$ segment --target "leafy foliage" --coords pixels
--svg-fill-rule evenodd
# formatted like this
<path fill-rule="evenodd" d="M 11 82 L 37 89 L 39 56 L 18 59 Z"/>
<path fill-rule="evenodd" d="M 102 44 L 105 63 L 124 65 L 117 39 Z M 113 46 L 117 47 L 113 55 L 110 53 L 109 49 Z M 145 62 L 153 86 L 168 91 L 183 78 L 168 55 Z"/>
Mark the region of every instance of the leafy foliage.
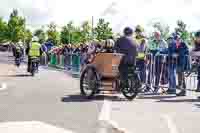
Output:
<path fill-rule="evenodd" d="M 1 43 L 7 40 L 8 38 L 8 30 L 7 23 L 5 21 L 4 22 L 2 18 L 0 18 L 0 43 Z"/>
<path fill-rule="evenodd" d="M 63 44 L 67 44 L 71 43 L 71 41 L 72 35 L 71 35 L 74 29 L 73 23 L 71 20 L 66 26 L 62 27 L 61 34 L 60 38 L 61 36 L 61 41 Z"/>
<path fill-rule="evenodd" d="M 29 44 L 31 42 L 32 38 L 32 36 L 33 36 L 31 31 L 27 29 L 26 31 L 25 29 L 25 40 L 26 44 Z"/>
<path fill-rule="evenodd" d="M 42 29 L 38 29 L 34 32 L 34 36 L 37 36 L 39 40 L 39 44 L 40 42 L 41 44 L 45 42 L 46 37 L 45 33 Z"/>
<path fill-rule="evenodd" d="M 86 42 L 87 42 L 92 39 L 92 31 L 91 33 L 92 29 L 92 26 L 88 23 L 90 22 L 86 21 L 82 23 L 84 24 L 81 25 L 81 30 L 82 28 L 81 33 L 81 41 L 85 43 Z"/>
<path fill-rule="evenodd" d="M 91 38 L 91 25 L 90 27 L 89 22 L 85 21 L 81 26 L 82 27 L 75 27 L 72 21 L 70 22 L 65 26 L 62 28 L 61 35 L 61 42 L 65 44 L 72 43 L 72 44 L 79 43 L 84 43 L 90 40 Z"/>
<path fill-rule="evenodd" d="M 175 28 L 175 32 L 180 34 L 182 40 L 188 43 L 189 45 L 191 43 L 191 39 L 192 37 L 190 33 L 186 30 L 187 25 L 181 20 L 178 20 L 177 23 L 177 27 Z"/>
<path fill-rule="evenodd" d="M 48 26 L 47 35 L 48 37 L 49 38 L 47 39 L 52 41 L 54 45 L 59 45 L 60 41 L 60 38 L 59 33 L 56 28 L 56 25 L 54 23 L 50 23 Z"/>
<path fill-rule="evenodd" d="M 95 29 L 94 30 L 95 35 L 97 40 L 105 40 L 109 38 L 113 35 L 112 28 L 109 27 L 110 23 L 105 21 L 104 19 L 99 19 L 99 20 Z"/>
<path fill-rule="evenodd" d="M 163 24 L 159 22 L 155 22 L 153 25 L 153 29 L 154 28 L 159 31 L 160 31 L 161 35 L 162 38 L 167 39 L 167 38 L 169 35 L 169 26 L 165 24 Z"/>
<path fill-rule="evenodd" d="M 24 40 L 25 36 L 25 19 L 18 15 L 18 11 L 17 10 L 13 10 L 13 11 L 10 16 L 8 23 L 8 37 L 10 41 L 15 43 L 19 41 L 20 40 Z"/>

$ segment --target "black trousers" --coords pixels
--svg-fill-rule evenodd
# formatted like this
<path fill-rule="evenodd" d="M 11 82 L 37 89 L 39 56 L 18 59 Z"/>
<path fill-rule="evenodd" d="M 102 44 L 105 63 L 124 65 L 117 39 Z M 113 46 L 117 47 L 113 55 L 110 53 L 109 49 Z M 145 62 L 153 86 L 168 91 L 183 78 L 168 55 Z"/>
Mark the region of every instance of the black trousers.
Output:
<path fill-rule="evenodd" d="M 123 80 L 127 81 L 128 79 L 129 69 L 128 71 L 129 67 L 134 67 L 135 65 L 134 61 L 127 61 L 127 58 L 125 57 L 123 57 L 120 63 L 118 68 L 119 70 L 120 75 L 120 79 Z"/>

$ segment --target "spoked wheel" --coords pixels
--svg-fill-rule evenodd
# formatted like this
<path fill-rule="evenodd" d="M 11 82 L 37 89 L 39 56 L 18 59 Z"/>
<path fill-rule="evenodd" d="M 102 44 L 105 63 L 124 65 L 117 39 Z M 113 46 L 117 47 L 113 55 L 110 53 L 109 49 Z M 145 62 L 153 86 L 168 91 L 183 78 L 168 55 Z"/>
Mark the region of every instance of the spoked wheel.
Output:
<path fill-rule="evenodd" d="M 139 80 L 138 79 L 130 78 L 128 80 L 128 85 L 124 86 L 123 87 L 121 90 L 123 95 L 129 100 L 133 100 L 137 95 L 138 94 L 140 85 L 139 84 Z"/>
<path fill-rule="evenodd" d="M 97 74 L 95 70 L 95 68 L 89 67 L 87 67 L 82 73 L 80 79 L 80 86 L 81 94 L 85 96 L 90 99 L 91 98 L 92 98 L 97 91 L 98 89 L 98 83 L 99 85 L 98 81 Z"/>

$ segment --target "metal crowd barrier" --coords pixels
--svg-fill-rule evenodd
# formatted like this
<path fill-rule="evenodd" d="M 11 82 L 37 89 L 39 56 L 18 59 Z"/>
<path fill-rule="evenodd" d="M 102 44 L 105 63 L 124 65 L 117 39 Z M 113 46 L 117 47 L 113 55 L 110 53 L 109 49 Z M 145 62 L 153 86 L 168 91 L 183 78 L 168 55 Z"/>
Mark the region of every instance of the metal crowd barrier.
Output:
<path fill-rule="evenodd" d="M 146 68 L 146 77 L 145 84 L 151 88 L 156 88 L 154 87 L 163 88 L 168 88 L 169 84 L 169 63 L 172 62 L 177 66 L 177 65 L 178 63 L 177 57 L 173 58 L 175 60 L 171 61 L 167 54 L 160 54 L 154 55 L 149 53 L 145 56 L 147 57 Z M 49 65 L 54 67 L 64 69 L 71 73 L 73 74 L 71 75 L 80 75 L 81 66 L 82 64 L 82 60 L 83 56 L 79 54 L 73 54 L 61 55 L 52 53 L 51 56 Z M 184 70 L 185 75 L 186 89 L 191 90 L 195 90 L 197 86 L 197 75 L 191 68 L 191 64 L 192 60 L 191 56 L 187 56 L 187 55 L 183 58 L 187 58 L 188 60 L 187 64 L 184 64 L 188 67 Z M 176 77 L 177 81 L 176 85 L 178 85 L 177 73 L 176 72 Z M 178 68 L 176 66 L 176 71 L 177 69 Z"/>
<path fill-rule="evenodd" d="M 64 69 L 70 72 L 74 75 L 78 75 L 80 74 L 81 64 L 81 55 L 79 54 L 69 54 L 65 55 L 52 53 L 51 55 L 50 64 L 49 64 L 50 66 L 62 69 Z"/>
<path fill-rule="evenodd" d="M 177 57 L 171 58 L 166 54 L 160 54 L 154 55 L 149 53 L 146 57 L 147 57 L 146 70 L 146 86 L 153 88 L 157 87 L 160 88 L 169 88 L 169 75 L 170 75 L 169 71 L 169 67 L 170 63 L 174 63 L 175 67 L 176 65 L 176 73 L 179 69 L 181 69 L 177 67 L 178 63 Z M 186 87 L 187 90 L 195 90 L 197 86 L 197 75 L 193 70 L 192 72 L 191 66 L 192 60 L 191 56 L 186 55 L 186 56 L 182 57 L 186 59 L 185 65 L 183 68 L 184 70 L 183 69 L 185 79 Z M 178 83 L 177 72 L 176 75 L 177 82 L 176 85 L 178 85 Z"/>

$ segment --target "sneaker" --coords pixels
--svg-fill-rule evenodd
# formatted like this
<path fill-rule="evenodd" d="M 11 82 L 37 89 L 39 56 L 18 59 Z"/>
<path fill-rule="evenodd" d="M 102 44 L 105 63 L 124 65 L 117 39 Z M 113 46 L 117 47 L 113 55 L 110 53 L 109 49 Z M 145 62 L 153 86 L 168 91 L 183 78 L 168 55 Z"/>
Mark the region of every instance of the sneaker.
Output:
<path fill-rule="evenodd" d="M 167 92 L 167 94 L 176 94 L 176 90 L 169 89 L 165 92 Z"/>
<path fill-rule="evenodd" d="M 144 92 L 148 92 L 152 89 L 148 86 L 146 86 L 146 89 L 145 87 Z"/>
<path fill-rule="evenodd" d="M 175 95 L 177 96 L 186 96 L 186 91 L 184 90 L 183 90 L 179 93 Z"/>
<path fill-rule="evenodd" d="M 155 87 L 153 91 L 153 93 L 158 93 L 159 87 Z"/>

